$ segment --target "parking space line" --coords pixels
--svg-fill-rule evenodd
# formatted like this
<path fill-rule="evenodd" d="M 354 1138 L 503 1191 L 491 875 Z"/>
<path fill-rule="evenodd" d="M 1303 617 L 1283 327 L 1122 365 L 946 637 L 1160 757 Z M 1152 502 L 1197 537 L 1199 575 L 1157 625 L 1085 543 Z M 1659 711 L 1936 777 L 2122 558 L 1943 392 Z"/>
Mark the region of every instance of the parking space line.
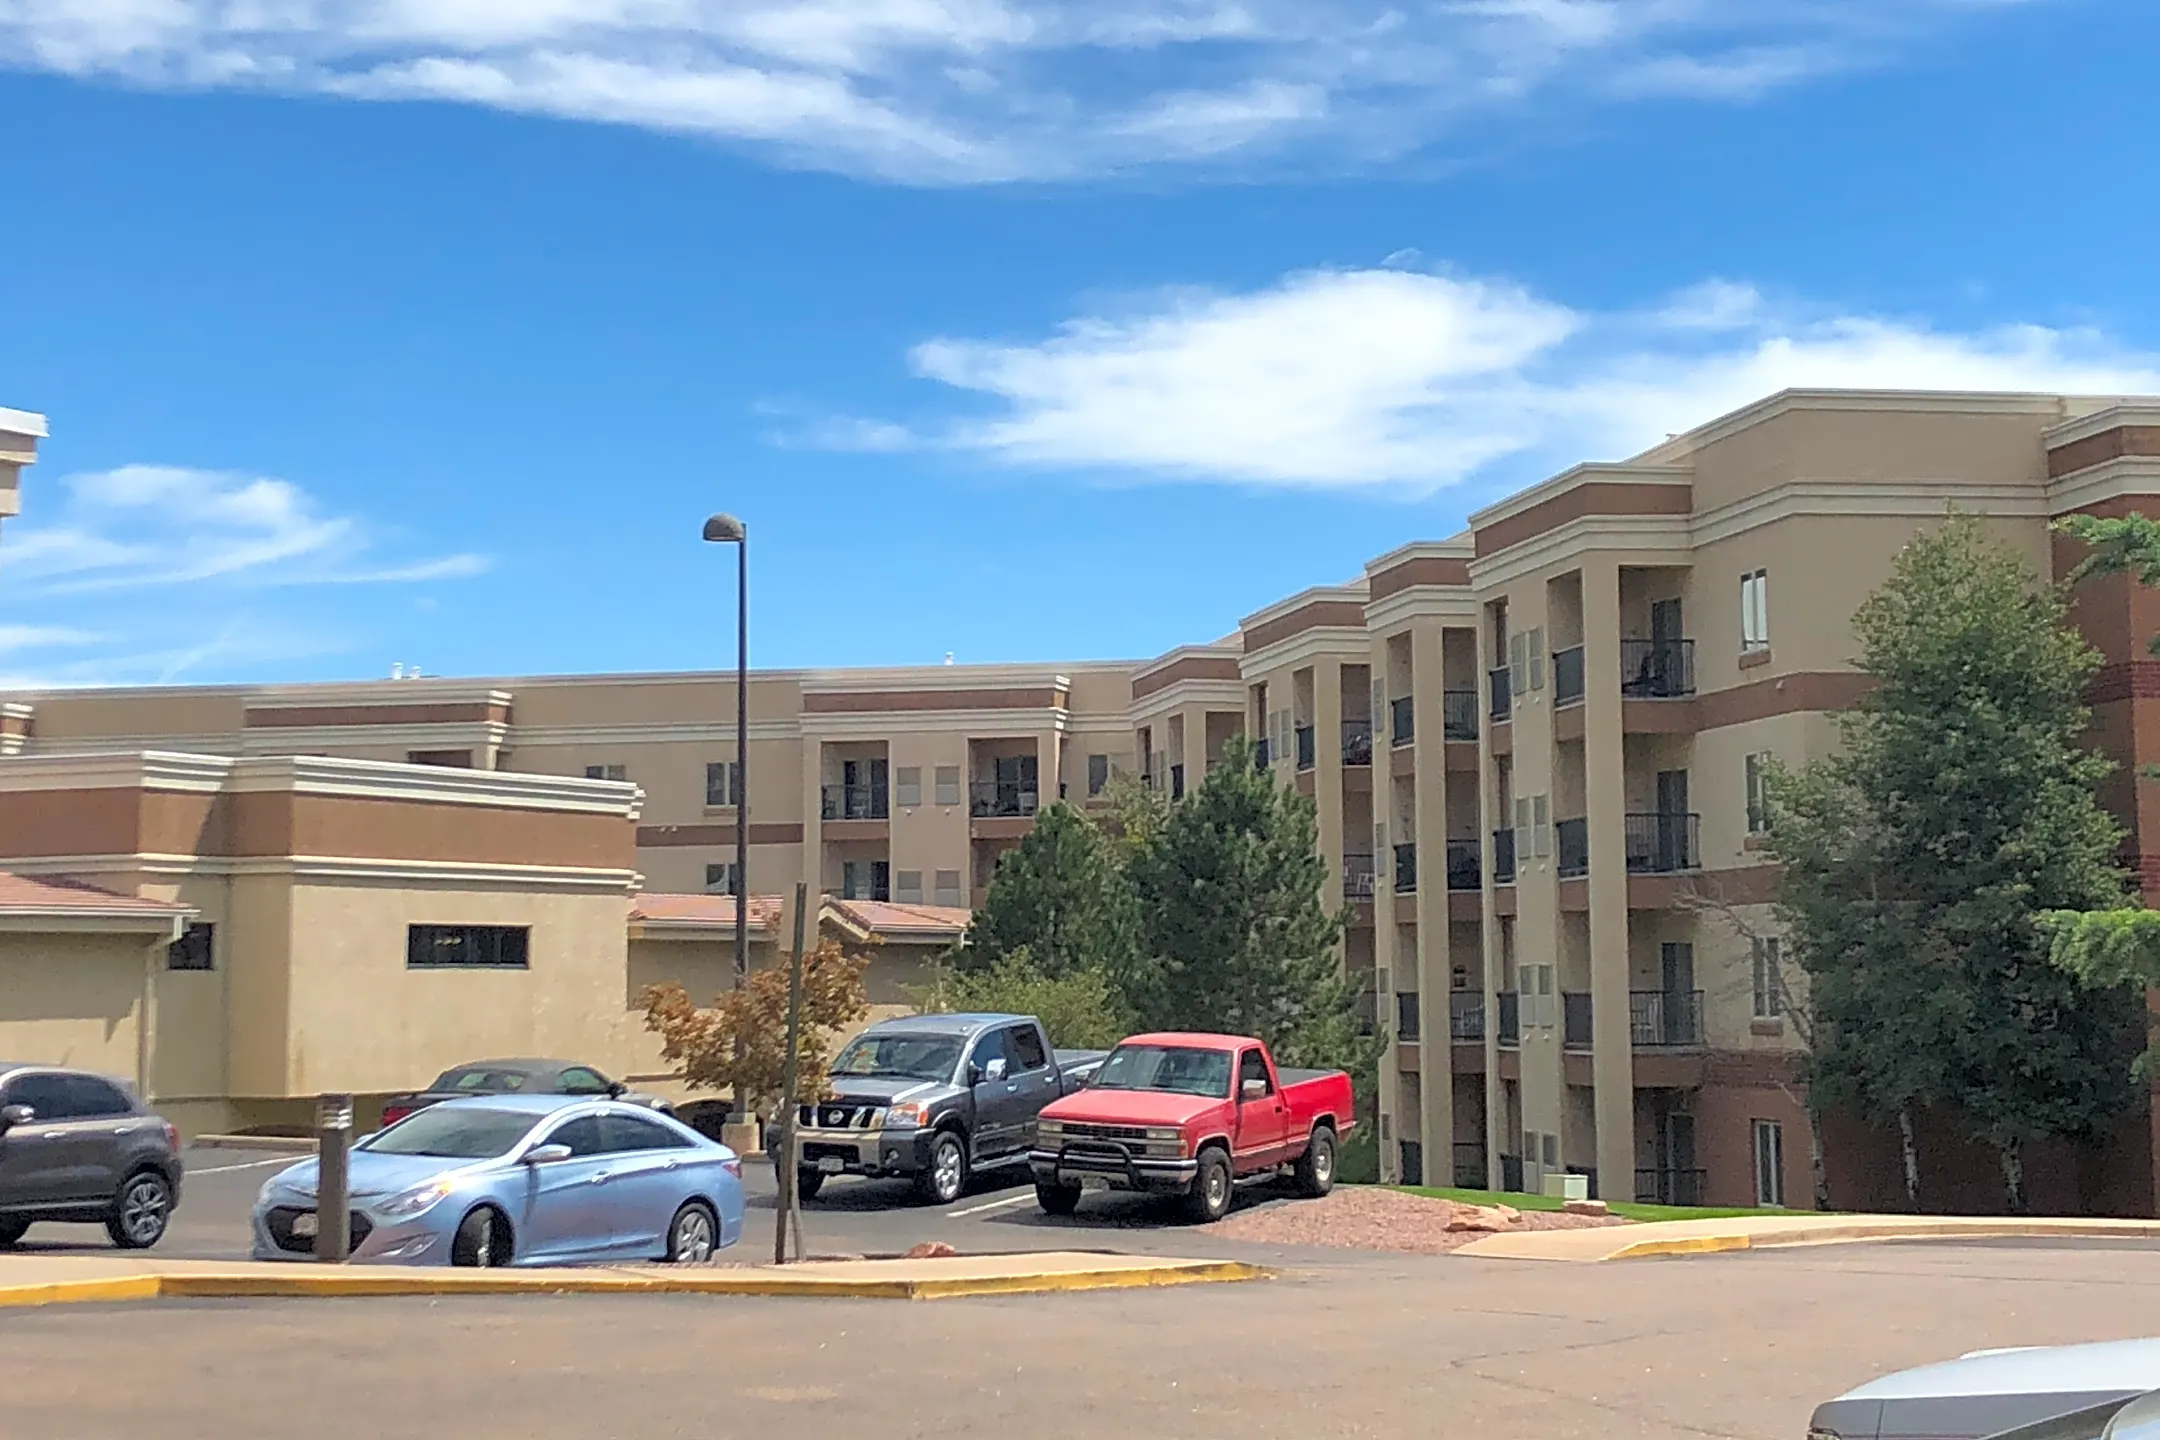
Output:
<path fill-rule="evenodd" d="M 277 1165 L 290 1165 L 305 1157 L 294 1155 L 282 1155 L 272 1158 L 212 1167 L 188 1167 L 184 1173 L 189 1176 L 195 1176 L 231 1172 Z"/>
<path fill-rule="evenodd" d="M 947 1212 L 947 1218 L 956 1219 L 991 1211 L 1035 1202 L 1036 1198 L 1032 1192 L 959 1210 Z"/>

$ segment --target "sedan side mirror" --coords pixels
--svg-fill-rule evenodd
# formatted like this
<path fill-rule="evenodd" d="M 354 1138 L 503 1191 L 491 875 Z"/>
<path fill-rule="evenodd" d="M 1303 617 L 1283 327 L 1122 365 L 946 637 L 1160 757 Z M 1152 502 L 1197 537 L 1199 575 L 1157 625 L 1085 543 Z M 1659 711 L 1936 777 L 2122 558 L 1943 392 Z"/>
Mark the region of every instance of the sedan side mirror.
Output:
<path fill-rule="evenodd" d="M 1241 1094 L 1244 1100 L 1264 1099 L 1268 1093 L 1268 1083 L 1263 1079 L 1252 1078 L 1242 1081 Z"/>
<path fill-rule="evenodd" d="M 29 1123 L 34 1120 L 36 1114 L 32 1106 L 19 1104 L 0 1107 L 0 1133 L 12 1127 Z"/>
<path fill-rule="evenodd" d="M 605 1089 L 605 1093 L 609 1099 L 618 1099 L 627 1092 L 627 1086 L 617 1080 L 608 1084 Z"/>
<path fill-rule="evenodd" d="M 562 1162 L 571 1158 L 573 1153 L 569 1146 L 559 1144 L 544 1144 L 535 1147 L 525 1153 L 523 1160 L 527 1165 L 542 1165 Z"/>

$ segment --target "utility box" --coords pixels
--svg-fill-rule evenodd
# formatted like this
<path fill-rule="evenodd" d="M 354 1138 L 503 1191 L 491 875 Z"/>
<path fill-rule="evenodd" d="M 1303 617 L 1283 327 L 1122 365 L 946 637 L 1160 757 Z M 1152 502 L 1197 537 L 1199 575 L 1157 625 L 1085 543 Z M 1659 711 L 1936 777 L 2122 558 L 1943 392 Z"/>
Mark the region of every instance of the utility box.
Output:
<path fill-rule="evenodd" d="M 1588 1176 L 1567 1173 L 1548 1173 L 1543 1178 L 1543 1196 L 1564 1201 L 1588 1199 Z"/>

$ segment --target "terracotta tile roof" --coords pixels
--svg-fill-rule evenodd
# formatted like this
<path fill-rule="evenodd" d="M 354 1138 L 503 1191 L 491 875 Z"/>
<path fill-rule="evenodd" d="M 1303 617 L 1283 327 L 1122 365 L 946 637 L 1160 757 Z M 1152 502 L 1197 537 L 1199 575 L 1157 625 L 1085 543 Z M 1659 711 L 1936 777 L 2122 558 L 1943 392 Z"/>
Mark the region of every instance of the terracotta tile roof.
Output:
<path fill-rule="evenodd" d="M 825 903 L 828 911 L 850 931 L 863 934 L 874 933 L 887 939 L 902 940 L 958 939 L 970 921 L 971 913 L 967 908 L 867 900 L 848 900 L 828 897 Z"/>
<path fill-rule="evenodd" d="M 191 913 L 190 906 L 121 894 L 66 877 L 31 877 L 0 871 L 0 912 L 30 912 L 141 913 L 147 915 L 177 915 Z"/>
<path fill-rule="evenodd" d="M 633 897 L 629 921 L 668 928 L 721 929 L 732 931 L 735 923 L 734 899 L 729 895 L 660 893 L 646 892 Z M 753 931 L 770 931 L 777 927 L 785 905 L 784 898 L 778 895 L 754 895 L 749 897 L 749 924 Z"/>

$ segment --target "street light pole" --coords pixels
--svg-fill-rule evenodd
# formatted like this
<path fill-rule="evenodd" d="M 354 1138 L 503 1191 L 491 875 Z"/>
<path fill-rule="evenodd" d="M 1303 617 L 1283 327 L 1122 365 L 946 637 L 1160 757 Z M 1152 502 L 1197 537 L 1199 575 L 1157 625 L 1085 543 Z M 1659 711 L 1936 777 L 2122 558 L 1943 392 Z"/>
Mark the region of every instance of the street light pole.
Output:
<path fill-rule="evenodd" d="M 736 826 L 736 859 L 732 886 L 735 911 L 734 984 L 737 990 L 746 987 L 749 969 L 748 948 L 748 889 L 747 876 L 749 813 L 747 802 L 748 669 L 747 664 L 747 530 L 742 521 L 728 514 L 715 514 L 704 523 L 703 537 L 707 542 L 735 544 L 738 555 L 737 745 L 733 792 Z"/>

